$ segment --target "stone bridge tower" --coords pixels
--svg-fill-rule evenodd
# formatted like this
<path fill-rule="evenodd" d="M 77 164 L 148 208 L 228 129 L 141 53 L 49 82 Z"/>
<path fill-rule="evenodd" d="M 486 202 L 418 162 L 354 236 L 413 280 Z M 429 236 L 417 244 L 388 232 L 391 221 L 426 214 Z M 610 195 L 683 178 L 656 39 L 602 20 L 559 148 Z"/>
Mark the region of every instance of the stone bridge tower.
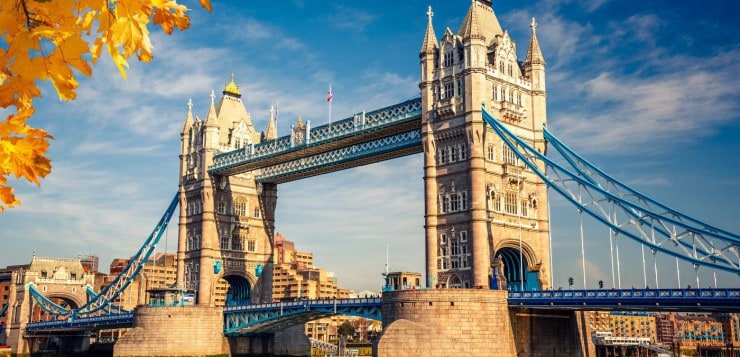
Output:
<path fill-rule="evenodd" d="M 32 352 L 39 345 L 34 345 L 37 336 L 30 335 L 25 332 L 25 328 L 28 323 L 49 320 L 58 318 L 43 310 L 34 300 L 30 291 L 30 285 L 34 285 L 37 290 L 53 302 L 71 309 L 78 308 L 87 302 L 88 298 L 86 290 L 88 286 L 95 286 L 95 274 L 84 267 L 80 259 L 47 258 L 34 256 L 30 264 L 12 267 L 10 288 L 8 294 L 10 298 L 7 313 L 7 325 L 8 329 L 7 344 L 16 352 L 20 354 Z"/>
<path fill-rule="evenodd" d="M 276 137 L 274 118 L 270 118 L 267 130 L 263 135 L 256 131 L 232 76 L 231 81 L 226 84 L 219 102 L 215 104 L 215 95 L 211 93 L 211 102 L 205 120 L 194 118 L 190 102 L 181 137 L 180 172 L 180 203 L 177 282 L 180 287 L 195 294 L 197 304 L 204 306 L 222 306 L 231 302 L 271 302 L 272 260 L 274 228 L 274 216 L 277 194 L 276 185 L 256 183 L 254 174 L 250 172 L 231 176 L 211 176 L 206 172 L 216 154 L 237 149 L 248 149 L 253 145 Z"/>
<path fill-rule="evenodd" d="M 518 290 L 550 287 L 549 222 L 546 185 L 532 172 L 525 167 L 482 119 L 482 105 L 521 138 L 542 152 L 546 149 L 543 133 L 546 117 L 545 64 L 536 36 L 536 23 L 532 20 L 529 47 L 524 62 L 517 59 L 516 44 L 498 22 L 490 1 L 473 0 L 457 33 L 447 28 L 438 42 L 433 28 L 431 7 L 427 14 L 429 19 L 420 54 L 422 113 L 422 142 L 424 146 L 426 255 L 428 286 L 471 288 L 508 288 Z"/>

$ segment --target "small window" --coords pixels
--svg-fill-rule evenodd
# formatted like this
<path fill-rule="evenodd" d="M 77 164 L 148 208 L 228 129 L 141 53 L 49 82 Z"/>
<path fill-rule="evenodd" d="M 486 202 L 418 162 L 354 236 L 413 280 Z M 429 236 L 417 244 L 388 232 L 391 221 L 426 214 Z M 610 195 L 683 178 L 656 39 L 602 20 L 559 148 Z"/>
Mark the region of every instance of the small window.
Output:
<path fill-rule="evenodd" d="M 450 50 L 450 52 L 445 52 L 443 59 L 443 66 L 446 68 L 452 66 L 453 62 L 453 54 Z"/>
<path fill-rule="evenodd" d="M 490 143 L 487 147 L 487 159 L 490 161 L 495 161 L 495 145 L 491 144 Z"/>

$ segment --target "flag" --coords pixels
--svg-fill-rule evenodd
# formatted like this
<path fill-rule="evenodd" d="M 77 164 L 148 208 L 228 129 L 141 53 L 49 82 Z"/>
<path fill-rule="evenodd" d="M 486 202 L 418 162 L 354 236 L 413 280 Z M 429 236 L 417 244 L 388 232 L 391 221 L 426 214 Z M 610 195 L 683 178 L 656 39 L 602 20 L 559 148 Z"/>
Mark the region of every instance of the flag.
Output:
<path fill-rule="evenodd" d="M 332 89 L 331 90 L 331 86 L 330 84 L 329 89 L 327 95 L 326 101 L 331 102 L 333 98 Z"/>

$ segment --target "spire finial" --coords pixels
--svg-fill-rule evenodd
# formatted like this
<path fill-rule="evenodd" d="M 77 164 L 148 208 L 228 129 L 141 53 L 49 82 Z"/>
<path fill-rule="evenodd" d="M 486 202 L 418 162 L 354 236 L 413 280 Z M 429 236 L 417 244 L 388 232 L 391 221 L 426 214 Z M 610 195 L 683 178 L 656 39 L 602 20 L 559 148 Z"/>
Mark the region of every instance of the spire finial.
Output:
<path fill-rule="evenodd" d="M 212 90 L 210 95 L 211 101 L 211 105 L 214 105 L 215 97 L 215 92 L 216 91 Z"/>
<path fill-rule="evenodd" d="M 533 32 L 534 30 L 535 32 L 535 30 L 537 26 L 537 24 L 534 17 L 533 16 L 531 22 L 530 26 Z"/>
<path fill-rule="evenodd" d="M 430 22 L 432 21 L 432 18 L 434 14 L 432 10 L 432 8 L 430 4 L 428 7 L 428 11 L 426 13 Z"/>
<path fill-rule="evenodd" d="M 192 98 L 189 98 L 188 101 L 187 106 L 188 104 L 188 112 L 192 112 L 192 108 L 193 106 L 192 102 Z"/>

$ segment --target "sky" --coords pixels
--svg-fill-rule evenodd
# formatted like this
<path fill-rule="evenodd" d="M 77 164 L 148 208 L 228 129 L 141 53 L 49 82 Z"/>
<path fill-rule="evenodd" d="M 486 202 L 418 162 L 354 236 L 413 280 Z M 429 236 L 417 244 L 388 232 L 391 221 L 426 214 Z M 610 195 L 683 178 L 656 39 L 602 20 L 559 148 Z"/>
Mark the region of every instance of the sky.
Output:
<path fill-rule="evenodd" d="M 0 213 L 0 266 L 29 263 L 33 255 L 66 258 L 97 254 L 104 272 L 113 258 L 131 256 L 148 236 L 178 188 L 179 139 L 191 97 L 194 115 L 205 119 L 212 89 L 220 93 L 233 74 L 257 130 L 265 130 L 271 105 L 279 104 L 278 135 L 286 135 L 299 116 L 316 126 L 328 122 L 327 88 L 333 89 L 332 118 L 336 120 L 418 96 L 419 54 L 427 23 L 427 6 L 432 6 L 434 29 L 439 39 L 447 27 L 457 33 L 470 1 L 333 1 L 277 0 L 266 2 L 213 2 L 213 13 L 207 13 L 194 1 L 182 2 L 193 9 L 191 29 L 168 36 L 153 28 L 154 60 L 145 64 L 132 61 L 125 81 L 107 57 L 98 62 L 92 77 L 80 79 L 78 99 L 61 103 L 49 85 L 43 85 L 43 97 L 35 102 L 39 109 L 29 124 L 48 130 L 55 137 L 48 152 L 54 169 L 38 186 L 10 179 L 23 205 Z M 736 19 L 740 2 L 722 1 L 545 0 L 541 1 L 493 1 L 499 22 L 517 44 L 518 58 L 523 61 L 529 41 L 531 17 L 536 17 L 539 42 L 547 64 L 547 98 L 548 128 L 569 146 L 618 179 L 672 207 L 730 231 L 740 234 L 740 80 L 740 24 Z M 314 253 L 315 265 L 335 273 L 342 288 L 379 291 L 387 256 L 392 270 L 424 272 L 424 220 L 422 156 L 416 155 L 279 185 L 276 230 L 295 243 L 298 250 Z M 695 273 L 690 265 L 676 263 L 672 258 L 658 256 L 659 278 L 656 283 L 653 270 L 643 271 L 639 245 L 620 240 L 620 271 L 611 273 L 607 231 L 586 220 L 586 287 L 594 288 L 598 280 L 624 287 L 646 285 L 665 287 L 695 283 Z M 567 277 L 575 277 L 575 288 L 583 288 L 580 249 L 579 216 L 564 200 L 550 196 L 555 286 L 567 286 Z M 176 252 L 177 230 L 169 228 L 157 252 Z M 717 273 L 718 286 L 740 287 L 738 275 Z M 712 272 L 700 269 L 701 286 L 714 285 Z"/>

